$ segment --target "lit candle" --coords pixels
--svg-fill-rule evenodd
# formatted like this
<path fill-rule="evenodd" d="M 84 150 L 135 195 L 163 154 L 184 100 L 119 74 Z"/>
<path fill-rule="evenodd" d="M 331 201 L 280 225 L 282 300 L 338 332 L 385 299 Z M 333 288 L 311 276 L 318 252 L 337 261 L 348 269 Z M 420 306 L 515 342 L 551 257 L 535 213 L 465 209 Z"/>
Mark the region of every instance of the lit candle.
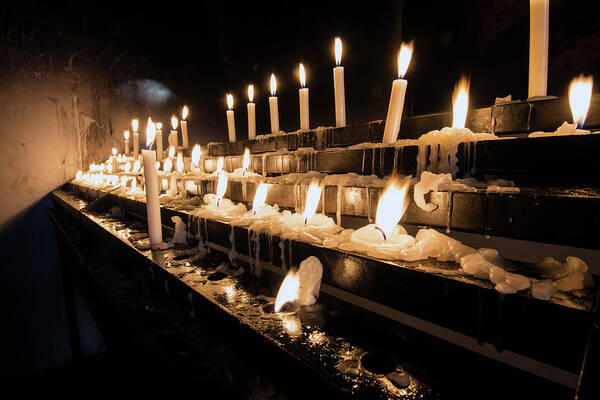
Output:
<path fill-rule="evenodd" d="M 274 74 L 272 74 L 270 80 L 270 89 L 271 95 L 269 98 L 270 111 L 271 133 L 279 133 L 279 124 L 278 103 L 278 99 L 276 96 L 277 82 Z"/>
<path fill-rule="evenodd" d="M 172 146 L 177 147 L 178 145 L 178 135 L 177 131 L 178 121 L 177 117 L 173 115 L 171 118 L 172 130 L 168 136 L 168 140 L 169 146 Z"/>
<path fill-rule="evenodd" d="M 530 0 L 530 37 L 529 60 L 529 78 L 528 97 L 531 98 L 547 95 L 548 50 L 549 14 L 549 0 Z"/>
<path fill-rule="evenodd" d="M 345 99 L 344 76 L 344 69 L 341 65 L 342 49 L 342 43 L 339 37 L 335 39 L 335 51 L 336 67 L 333 69 L 334 81 L 335 109 L 336 121 L 336 127 L 346 127 L 346 121 Z"/>
<path fill-rule="evenodd" d="M 397 140 L 400 128 L 407 85 L 407 81 L 403 79 L 410 62 L 412 54 L 412 41 L 408 44 L 402 43 L 398 56 L 398 79 L 394 80 L 393 83 L 392 88 L 384 132 L 383 139 L 383 144 L 389 144 L 393 143 Z"/>
<path fill-rule="evenodd" d="M 186 119 L 188 115 L 189 111 L 187 105 L 184 105 L 182 111 L 181 122 L 180 120 L 181 125 L 182 139 L 182 144 L 184 148 L 188 148 L 189 146 L 188 138 L 187 121 Z"/>
<path fill-rule="evenodd" d="M 248 138 L 251 140 L 255 138 L 256 134 L 256 129 L 255 108 L 255 104 L 253 101 L 254 94 L 254 90 L 253 85 L 248 85 L 248 99 L 249 101 L 247 105 L 248 117 Z"/>
<path fill-rule="evenodd" d="M 226 97 L 228 110 L 226 111 L 228 128 L 229 142 L 235 142 L 236 140 L 235 123 L 233 107 L 233 97 L 231 94 L 227 94 Z"/>
<path fill-rule="evenodd" d="M 130 134 L 128 130 L 127 130 L 125 131 L 124 132 L 124 151 L 125 155 L 128 155 L 130 150 L 129 141 Z"/>
<path fill-rule="evenodd" d="M 250 153 L 249 148 L 245 148 L 243 158 L 242 175 L 245 175 L 249 168 L 250 164 Z"/>
<path fill-rule="evenodd" d="M 148 226 L 148 232 L 151 246 L 155 246 L 162 243 L 162 233 L 160 207 L 159 196 L 158 177 L 156 167 L 156 152 L 150 149 L 155 137 L 155 127 L 150 118 L 146 132 L 147 146 L 148 150 L 143 150 L 142 153 L 144 164 L 144 172 L 146 199 L 147 216 Z"/>
<path fill-rule="evenodd" d="M 309 126 L 309 89 L 305 87 L 306 83 L 306 76 L 304 67 L 301 62 L 299 65 L 299 78 L 301 87 L 299 90 L 300 119 L 300 130 L 304 131 L 310 129 Z"/>
<path fill-rule="evenodd" d="M 133 135 L 133 146 L 134 158 L 137 158 L 139 154 L 139 133 L 138 131 L 139 123 L 138 119 L 133 119 L 132 121 Z"/>
<path fill-rule="evenodd" d="M 156 137 L 157 149 L 156 151 L 158 160 L 162 160 L 163 156 L 163 146 L 162 127 L 162 123 L 160 122 L 156 122 Z"/>

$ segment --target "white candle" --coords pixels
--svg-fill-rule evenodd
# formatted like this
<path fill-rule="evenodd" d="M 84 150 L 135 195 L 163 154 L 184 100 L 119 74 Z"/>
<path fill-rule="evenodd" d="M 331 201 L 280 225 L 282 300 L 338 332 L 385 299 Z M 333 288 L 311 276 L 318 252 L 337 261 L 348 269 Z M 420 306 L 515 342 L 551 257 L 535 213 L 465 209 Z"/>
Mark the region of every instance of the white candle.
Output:
<path fill-rule="evenodd" d="M 127 155 L 128 155 L 130 150 L 129 137 L 130 134 L 128 130 L 127 129 L 124 133 L 124 154 Z"/>
<path fill-rule="evenodd" d="M 530 0 L 530 38 L 529 61 L 529 81 L 528 94 L 529 98 L 547 95 L 548 50 L 549 14 L 549 0 Z"/>
<path fill-rule="evenodd" d="M 300 130 L 304 131 L 310 129 L 309 116 L 309 89 L 305 87 L 306 81 L 306 76 L 304 67 L 302 63 L 300 63 L 299 68 L 299 76 L 301 87 L 299 90 L 300 121 Z"/>
<path fill-rule="evenodd" d="M 271 129 L 271 133 L 279 133 L 279 123 L 278 104 L 278 100 L 276 96 L 276 91 L 277 85 L 275 76 L 272 73 L 270 81 L 271 97 L 269 97 L 270 115 Z"/>
<path fill-rule="evenodd" d="M 248 118 L 248 138 L 251 140 L 255 138 L 256 134 L 256 128 L 255 107 L 255 103 L 253 103 L 253 99 L 254 93 L 253 85 L 248 85 L 248 95 L 249 103 L 247 104 Z"/>
<path fill-rule="evenodd" d="M 236 140 L 235 123 L 233 107 L 233 97 L 230 93 L 226 95 L 228 109 L 226 112 L 227 117 L 228 129 L 229 138 L 229 142 L 235 142 Z"/>
<path fill-rule="evenodd" d="M 138 119 L 133 119 L 132 121 L 133 135 L 133 146 L 134 158 L 138 159 L 137 158 L 139 154 L 139 135 L 138 131 L 139 123 Z"/>
<path fill-rule="evenodd" d="M 158 160 L 162 160 L 163 156 L 163 146 L 162 127 L 162 123 L 157 121 L 156 126 L 156 137 L 157 149 L 156 151 Z"/>
<path fill-rule="evenodd" d="M 177 117 L 173 115 L 171 119 L 172 129 L 168 137 L 168 142 L 170 147 L 171 146 L 178 147 L 178 136 L 177 131 L 178 121 Z"/>
<path fill-rule="evenodd" d="M 147 215 L 148 227 L 148 232 L 151 246 L 155 246 L 162 243 L 162 233 L 160 207 L 159 196 L 158 177 L 156 167 L 156 153 L 152 150 L 143 150 L 142 154 L 144 165 L 144 171 Z M 147 147 L 150 148 L 154 140 L 155 132 L 154 124 L 150 122 L 147 128 Z"/>
<path fill-rule="evenodd" d="M 340 38 L 335 38 L 335 49 L 336 67 L 333 69 L 334 81 L 335 109 L 336 121 L 336 127 L 346 127 L 345 95 L 344 80 L 344 69 L 341 65 L 342 47 L 342 43 Z"/>
<path fill-rule="evenodd" d="M 407 85 L 407 81 L 403 78 L 409 65 L 412 53 L 412 42 L 408 44 L 402 43 L 398 58 L 398 79 L 394 80 L 393 83 L 392 88 L 384 132 L 383 139 L 383 144 L 389 144 L 393 143 L 397 140 L 401 123 Z"/>
<path fill-rule="evenodd" d="M 188 107 L 184 104 L 182 111 L 181 125 L 182 137 L 182 144 L 184 148 L 188 148 L 189 146 L 188 137 L 187 122 L 186 118 L 187 118 L 189 111 Z"/>

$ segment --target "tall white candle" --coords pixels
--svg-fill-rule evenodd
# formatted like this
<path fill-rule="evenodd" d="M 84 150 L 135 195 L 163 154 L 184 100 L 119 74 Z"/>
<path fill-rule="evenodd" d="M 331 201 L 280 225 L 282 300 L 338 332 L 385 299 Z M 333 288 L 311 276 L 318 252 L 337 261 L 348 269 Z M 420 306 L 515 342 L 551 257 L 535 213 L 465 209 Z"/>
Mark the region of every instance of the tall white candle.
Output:
<path fill-rule="evenodd" d="M 186 119 L 188 115 L 189 111 L 188 107 L 184 104 L 182 111 L 181 123 L 182 141 L 182 145 L 185 149 L 189 147 L 188 134 L 187 125 L 187 121 Z"/>
<path fill-rule="evenodd" d="M 138 119 L 133 119 L 132 121 L 133 135 L 133 149 L 134 157 L 136 160 L 139 154 L 139 133 L 138 131 L 139 123 Z"/>
<path fill-rule="evenodd" d="M 299 90 L 300 121 L 300 130 L 304 131 L 310 129 L 309 114 L 309 89 L 305 87 L 306 83 L 306 75 L 304 67 L 302 63 L 300 63 L 299 68 L 299 76 L 301 87 Z"/>
<path fill-rule="evenodd" d="M 127 155 L 129 154 L 130 150 L 130 145 L 129 140 L 130 134 L 128 130 L 124 131 L 124 154 Z"/>
<path fill-rule="evenodd" d="M 253 85 L 248 85 L 248 99 L 249 101 L 247 105 L 248 117 L 248 138 L 251 140 L 255 138 L 256 134 L 256 126 L 255 107 L 255 103 L 253 102 L 254 92 Z"/>
<path fill-rule="evenodd" d="M 148 232 L 151 246 L 155 246 L 162 243 L 162 235 L 161 218 L 159 196 L 158 177 L 156 167 L 156 153 L 152 150 L 143 150 L 142 154 L 144 166 L 144 172 L 146 199 L 147 216 L 148 226 Z M 147 129 L 147 147 L 150 148 L 154 140 L 155 132 L 155 128 L 153 123 L 149 122 Z"/>
<path fill-rule="evenodd" d="M 335 109 L 336 121 L 336 127 L 345 127 L 346 125 L 345 93 L 344 80 L 344 69 L 341 65 L 342 49 L 342 43 L 340 38 L 335 38 L 335 49 L 336 67 L 333 69 L 334 81 Z"/>
<path fill-rule="evenodd" d="M 156 151 L 158 160 L 162 160 L 163 156 L 163 150 L 162 123 L 157 121 L 156 126 L 156 137 L 157 149 Z"/>
<path fill-rule="evenodd" d="M 402 43 L 398 56 L 398 79 L 393 81 L 392 89 L 384 131 L 383 140 L 384 145 L 393 143 L 397 140 L 400 128 L 407 85 L 407 81 L 403 78 L 409 65 L 412 54 L 412 42 L 408 44 Z"/>
<path fill-rule="evenodd" d="M 528 94 L 529 98 L 547 95 L 548 52 L 549 14 L 549 0 L 530 0 L 530 38 L 529 61 L 529 81 Z"/>
<path fill-rule="evenodd" d="M 235 123 L 233 107 L 233 97 L 231 94 L 227 94 L 226 97 L 228 110 L 226 111 L 228 127 L 229 142 L 235 142 L 236 140 Z"/>
<path fill-rule="evenodd" d="M 269 97 L 270 115 L 271 129 L 271 133 L 279 133 L 279 121 L 278 104 L 278 100 L 276 96 L 277 82 L 274 74 L 271 74 L 270 85 L 271 97 Z"/>
<path fill-rule="evenodd" d="M 168 140 L 169 146 L 174 146 L 175 148 L 178 147 L 178 135 L 177 131 L 178 121 L 177 117 L 173 115 L 171 118 L 172 130 L 168 136 Z"/>

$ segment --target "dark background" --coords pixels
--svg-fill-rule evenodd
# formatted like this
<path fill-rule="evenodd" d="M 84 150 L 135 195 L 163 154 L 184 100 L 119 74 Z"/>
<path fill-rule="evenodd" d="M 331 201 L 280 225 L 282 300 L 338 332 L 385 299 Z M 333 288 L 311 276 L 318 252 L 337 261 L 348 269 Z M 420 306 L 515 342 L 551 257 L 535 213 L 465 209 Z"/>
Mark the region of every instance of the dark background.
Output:
<path fill-rule="evenodd" d="M 415 51 L 407 76 L 409 84 L 405 110 L 410 115 L 450 110 L 452 87 L 462 73 L 471 76 L 471 106 L 476 107 L 492 104 L 495 98 L 509 95 L 522 99 L 527 96 L 529 2 L 524 0 L 397 1 L 365 2 L 284 2 L 278 1 L 236 2 L 232 1 L 174 2 L 40 2 L 22 1 L 2 6 L 1 22 L 4 33 L 13 28 L 17 36 L 24 36 L 23 47 L 28 47 L 27 34 L 37 37 L 32 53 L 58 57 L 76 54 L 75 60 L 94 61 L 109 69 L 124 108 L 141 101 L 144 113 L 165 121 L 185 103 L 190 105 L 190 141 L 203 143 L 226 140 L 225 95 L 229 91 L 235 96 L 238 139 L 247 137 L 246 90 L 248 83 L 255 83 L 258 134 L 268 132 L 268 78 L 273 71 L 277 76 L 281 129 L 287 131 L 299 129 L 297 64 L 301 61 L 306 65 L 310 92 L 311 126 L 334 125 L 334 113 L 332 87 L 333 40 L 338 34 L 344 42 L 343 63 L 345 70 L 348 125 L 385 118 L 391 82 L 396 76 L 396 55 L 401 41 L 415 39 Z M 548 94 L 564 96 L 571 79 L 580 73 L 597 74 L 594 68 L 600 60 L 600 23 L 591 1 L 551 0 Z M 156 94 L 170 94 L 161 105 L 152 103 L 162 98 Z M 111 128 L 119 132 L 126 127 L 120 122 Z"/>

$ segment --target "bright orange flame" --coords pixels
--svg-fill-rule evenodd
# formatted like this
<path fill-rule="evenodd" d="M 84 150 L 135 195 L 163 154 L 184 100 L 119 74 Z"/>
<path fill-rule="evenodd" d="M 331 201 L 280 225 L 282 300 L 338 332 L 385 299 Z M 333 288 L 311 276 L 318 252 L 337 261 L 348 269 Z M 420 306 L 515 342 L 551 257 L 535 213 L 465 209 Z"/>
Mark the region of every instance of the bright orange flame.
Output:
<path fill-rule="evenodd" d="M 129 162 L 127 162 L 124 167 L 124 171 L 128 173 L 129 172 L 131 171 L 131 163 Z"/>
<path fill-rule="evenodd" d="M 276 96 L 277 84 L 276 78 L 274 74 L 272 74 L 270 80 L 270 91 L 272 96 Z"/>
<path fill-rule="evenodd" d="M 179 152 L 177 156 L 176 165 L 177 170 L 179 173 L 183 172 L 184 164 L 183 160 L 183 156 L 181 152 Z"/>
<path fill-rule="evenodd" d="M 217 207 L 223 198 L 225 194 L 227 187 L 228 182 L 228 178 L 227 174 L 221 171 L 219 174 L 217 186 L 216 195 Z"/>
<path fill-rule="evenodd" d="M 138 119 L 132 119 L 132 124 L 133 132 L 136 133 L 138 132 L 139 123 Z"/>
<path fill-rule="evenodd" d="M 167 158 L 164 162 L 163 167 L 163 172 L 167 173 L 172 171 L 172 160 L 171 158 Z"/>
<path fill-rule="evenodd" d="M 301 87 L 305 87 L 306 81 L 306 76 L 305 69 L 302 63 L 300 63 L 299 66 L 299 78 L 301 86 Z"/>
<path fill-rule="evenodd" d="M 226 94 L 227 106 L 229 110 L 233 109 L 233 95 L 231 94 Z"/>
<path fill-rule="evenodd" d="M 413 40 L 407 44 L 405 43 L 401 43 L 401 48 L 398 54 L 398 78 L 403 78 L 409 66 L 411 60 L 413 49 Z"/>
<path fill-rule="evenodd" d="M 262 182 L 261 182 L 257 188 L 256 191 L 253 202 L 253 206 L 252 209 L 253 213 L 256 213 L 261 206 L 265 204 L 265 203 L 269 188 L 269 185 Z"/>
<path fill-rule="evenodd" d="M 138 159 L 136 160 L 135 161 L 133 167 L 133 172 L 138 172 L 140 170 L 141 166 L 140 160 Z"/>
<path fill-rule="evenodd" d="M 182 109 L 182 114 L 181 118 L 182 120 L 186 120 L 187 116 L 188 116 L 189 110 L 187 106 L 188 105 L 184 105 Z"/>
<path fill-rule="evenodd" d="M 217 167 L 216 171 L 218 172 L 222 171 L 224 164 L 224 159 L 223 157 L 219 157 L 217 163 Z"/>
<path fill-rule="evenodd" d="M 338 66 L 341 64 L 342 52 L 342 42 L 340 38 L 338 37 L 336 37 L 334 42 L 336 66 L 337 64 Z"/>
<path fill-rule="evenodd" d="M 155 139 L 156 132 L 155 125 L 152 121 L 151 118 L 148 118 L 148 122 L 146 130 L 146 147 L 147 149 L 151 148 L 152 145 Z"/>
<path fill-rule="evenodd" d="M 124 133 L 124 138 L 125 140 L 129 140 L 130 134 L 131 133 L 127 130 L 125 130 Z"/>
<path fill-rule="evenodd" d="M 162 130 L 162 126 L 163 126 L 162 122 L 156 122 L 156 129 L 158 130 Z"/>
<path fill-rule="evenodd" d="M 248 87 L 248 98 L 250 103 L 254 102 L 253 101 L 254 95 L 254 87 L 251 83 Z"/>
<path fill-rule="evenodd" d="M 202 155 L 202 151 L 200 145 L 196 144 L 193 148 L 191 157 L 193 165 L 197 167 L 201 156 Z"/>
<path fill-rule="evenodd" d="M 572 80 L 569 87 L 569 102 L 573 117 L 573 123 L 576 123 L 578 128 L 583 128 L 591 100 L 593 81 L 592 75 L 587 77 L 580 75 L 580 76 Z"/>
<path fill-rule="evenodd" d="M 304 212 L 303 215 L 306 221 L 312 217 L 315 213 L 319 203 L 322 191 L 322 187 L 317 179 L 313 179 L 310 184 L 307 193 Z"/>
<path fill-rule="evenodd" d="M 382 193 L 379 199 L 376 216 L 376 225 L 382 229 L 388 237 L 394 228 L 399 222 L 407 208 L 410 200 L 407 196 L 409 185 L 409 181 L 400 182 L 396 180 L 391 180 Z"/>
<path fill-rule="evenodd" d="M 274 312 L 279 312 L 284 304 L 295 301 L 298 299 L 300 284 L 299 278 L 297 276 L 295 271 L 290 270 L 284 279 L 281 285 L 276 298 L 274 306 Z"/>
<path fill-rule="evenodd" d="M 115 156 L 117 155 L 117 150 L 116 148 L 112 148 L 112 155 Z"/>
<path fill-rule="evenodd" d="M 464 77 L 462 77 L 457 84 L 454 89 L 453 96 L 453 121 L 452 128 L 464 128 L 465 126 L 466 118 L 468 110 L 469 100 L 469 89 L 470 83 L 468 79 Z"/>
<path fill-rule="evenodd" d="M 176 116 L 174 114 L 171 118 L 172 129 L 175 130 L 177 130 L 178 124 L 178 120 Z"/>
<path fill-rule="evenodd" d="M 243 159 L 243 171 L 249 170 L 248 169 L 250 165 L 250 152 L 248 148 L 246 148 L 244 152 Z"/>
<path fill-rule="evenodd" d="M 173 158 L 175 155 L 175 148 L 174 146 L 170 146 L 169 149 L 168 156 L 169 158 Z"/>

